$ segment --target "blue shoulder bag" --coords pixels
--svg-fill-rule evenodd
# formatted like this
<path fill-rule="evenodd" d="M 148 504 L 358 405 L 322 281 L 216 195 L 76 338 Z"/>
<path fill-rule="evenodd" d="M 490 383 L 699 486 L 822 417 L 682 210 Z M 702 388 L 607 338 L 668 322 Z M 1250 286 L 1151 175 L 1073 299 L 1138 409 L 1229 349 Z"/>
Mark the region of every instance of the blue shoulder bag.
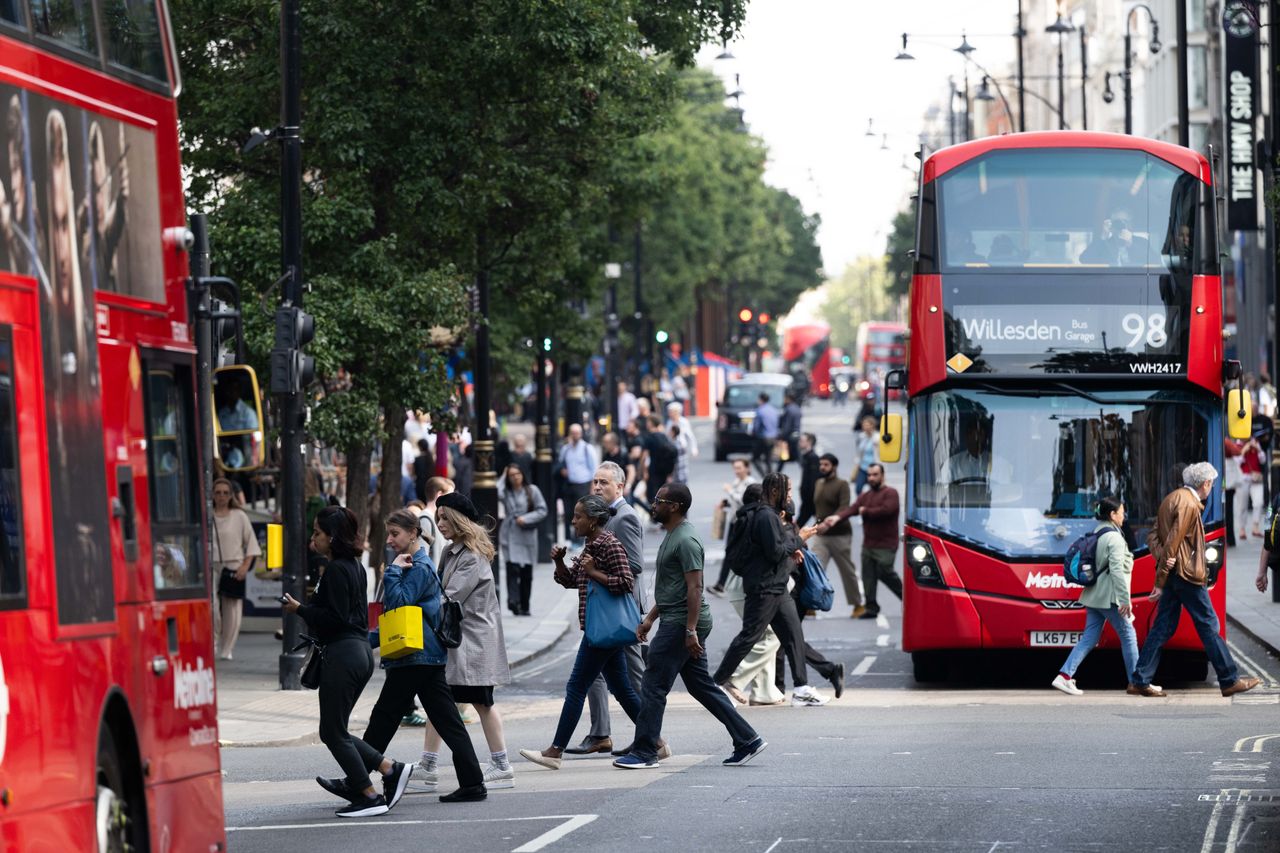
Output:
<path fill-rule="evenodd" d="M 629 593 L 615 595 L 597 582 L 593 580 L 588 583 L 587 601 L 585 611 L 585 638 L 588 645 L 597 648 L 618 648 L 638 643 L 636 631 L 641 619 L 638 605 Z"/>

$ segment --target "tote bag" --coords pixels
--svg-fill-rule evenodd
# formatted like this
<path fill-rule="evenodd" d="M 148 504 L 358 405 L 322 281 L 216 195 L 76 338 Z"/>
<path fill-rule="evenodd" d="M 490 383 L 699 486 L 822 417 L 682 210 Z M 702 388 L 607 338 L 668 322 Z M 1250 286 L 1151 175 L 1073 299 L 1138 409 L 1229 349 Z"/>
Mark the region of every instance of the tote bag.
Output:
<path fill-rule="evenodd" d="M 589 581 L 585 617 L 585 638 L 588 645 L 598 648 L 618 648 L 638 643 L 636 631 L 641 619 L 639 609 L 633 597 L 627 593 L 614 595 L 596 581 Z"/>

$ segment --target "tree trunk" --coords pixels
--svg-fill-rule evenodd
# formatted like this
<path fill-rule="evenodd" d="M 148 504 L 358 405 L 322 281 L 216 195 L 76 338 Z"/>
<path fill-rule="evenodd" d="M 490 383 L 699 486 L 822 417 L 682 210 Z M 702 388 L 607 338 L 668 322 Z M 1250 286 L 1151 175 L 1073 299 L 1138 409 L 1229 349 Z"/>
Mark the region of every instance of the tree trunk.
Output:
<path fill-rule="evenodd" d="M 384 407 L 383 414 L 382 459 L 378 481 L 379 512 L 369 520 L 370 565 L 380 570 L 383 562 L 385 531 L 383 519 L 393 511 L 403 505 L 401 491 L 405 413 L 403 407 L 398 404 Z"/>
<path fill-rule="evenodd" d="M 346 483 L 346 506 L 357 518 L 357 536 L 361 538 L 368 530 L 370 513 L 369 508 L 369 484 L 371 469 L 371 446 L 368 442 L 358 441 L 347 445 L 344 450 L 347 464 Z"/>

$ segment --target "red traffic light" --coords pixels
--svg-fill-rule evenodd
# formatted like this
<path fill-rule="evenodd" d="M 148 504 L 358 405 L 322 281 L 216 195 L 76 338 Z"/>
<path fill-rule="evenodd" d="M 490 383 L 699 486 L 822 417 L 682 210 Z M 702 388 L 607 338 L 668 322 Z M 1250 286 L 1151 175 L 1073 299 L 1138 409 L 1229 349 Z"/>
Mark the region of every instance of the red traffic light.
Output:
<path fill-rule="evenodd" d="M 762 324 L 768 324 L 770 321 L 770 314 L 762 312 L 759 316 L 759 322 Z"/>
<path fill-rule="evenodd" d="M 739 320 L 744 323 L 750 322 L 753 316 L 753 312 L 748 308 L 743 308 L 738 313 Z"/>

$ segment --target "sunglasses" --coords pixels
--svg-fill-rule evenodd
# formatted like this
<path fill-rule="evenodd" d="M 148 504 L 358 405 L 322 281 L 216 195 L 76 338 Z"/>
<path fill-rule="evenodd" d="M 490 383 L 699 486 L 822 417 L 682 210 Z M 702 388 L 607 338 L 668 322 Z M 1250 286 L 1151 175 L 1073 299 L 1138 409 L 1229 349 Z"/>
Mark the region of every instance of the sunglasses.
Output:
<path fill-rule="evenodd" d="M 655 505 L 660 504 L 668 504 L 674 506 L 679 506 L 679 502 L 671 499 L 660 498 L 656 498 L 652 503 Z"/>

